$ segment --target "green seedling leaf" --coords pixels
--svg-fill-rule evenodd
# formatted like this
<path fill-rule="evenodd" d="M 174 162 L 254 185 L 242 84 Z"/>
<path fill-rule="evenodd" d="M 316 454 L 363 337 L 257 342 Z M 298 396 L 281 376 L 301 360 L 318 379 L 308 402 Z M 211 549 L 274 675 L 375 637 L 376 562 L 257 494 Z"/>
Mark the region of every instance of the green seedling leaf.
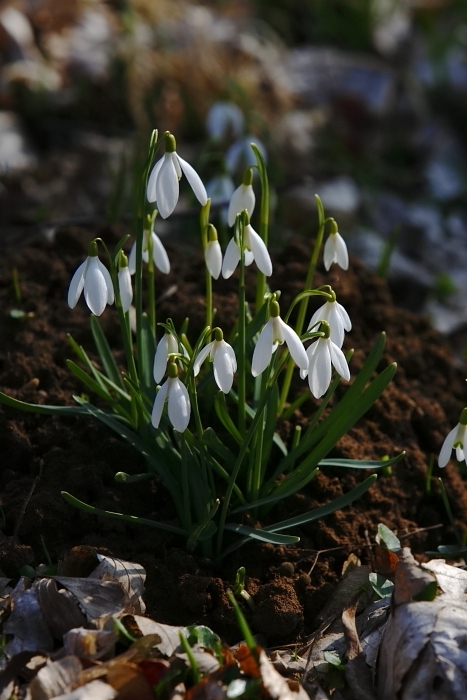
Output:
<path fill-rule="evenodd" d="M 207 515 L 195 528 L 190 535 L 187 542 L 187 547 L 188 551 L 193 551 L 197 545 L 198 541 L 208 539 L 216 533 L 217 527 L 213 521 L 213 519 L 220 505 L 220 501 L 218 498 Z"/>
<path fill-rule="evenodd" d="M 288 453 L 287 447 L 278 433 L 274 432 L 272 439 L 274 443 L 285 457 Z M 245 407 L 246 414 L 253 420 L 256 414 L 256 410 L 247 404 Z M 231 389 L 229 396 L 238 404 L 238 395 Z M 277 419 L 277 413 L 275 417 Z"/>
<path fill-rule="evenodd" d="M 234 610 L 240 630 L 247 646 L 254 658 L 258 661 L 258 656 L 257 647 L 253 635 L 245 618 L 231 590 L 227 594 Z"/>
<path fill-rule="evenodd" d="M 397 537 L 388 527 L 381 523 L 380 523 L 377 530 L 379 543 L 386 547 L 387 549 L 395 552 L 400 551 L 401 547 L 400 541 Z"/>
<path fill-rule="evenodd" d="M 188 658 L 191 668 L 193 679 L 193 685 L 197 685 L 200 681 L 201 677 L 198 663 L 194 655 L 191 647 L 182 629 L 179 634 L 181 645 Z"/>
<path fill-rule="evenodd" d="M 340 656 L 334 651 L 324 651 L 323 656 L 324 660 L 329 664 L 339 669 L 340 670 L 344 669 L 344 665 L 342 664 Z"/>
<path fill-rule="evenodd" d="M 436 598 L 438 591 L 438 585 L 436 580 L 428 583 L 424 587 L 421 592 L 413 596 L 413 600 L 419 602 L 424 601 L 428 601 L 428 602 L 432 601 Z"/>
<path fill-rule="evenodd" d="M 377 469 L 394 464 L 402 460 L 406 454 L 405 450 L 397 456 L 387 460 L 376 461 L 368 460 L 358 460 L 350 459 L 330 458 L 324 459 L 319 462 L 319 467 L 330 466 L 357 469 Z"/>
<path fill-rule="evenodd" d="M 394 584 L 383 576 L 372 571 L 369 575 L 369 580 L 371 587 L 377 595 L 381 598 L 390 597 L 392 594 L 394 588 Z"/>
<path fill-rule="evenodd" d="M 244 441 L 240 434 L 236 426 L 231 419 L 227 409 L 225 395 L 221 390 L 216 394 L 215 401 L 215 407 L 216 413 L 218 417 L 224 426 L 235 440 L 240 444 Z"/>
<path fill-rule="evenodd" d="M 119 472 L 114 475 L 114 480 L 119 483 L 136 483 L 149 480 L 154 477 L 152 473 L 144 473 L 140 474 L 130 475 L 124 472 Z"/>
<path fill-rule="evenodd" d="M 319 469 L 317 467 L 305 477 L 302 482 L 282 488 L 282 482 L 279 482 L 276 488 L 271 495 L 257 500 L 253 502 L 243 504 L 230 512 L 233 513 L 243 512 L 255 508 L 270 505 L 291 495 L 292 495 L 301 489 L 315 477 Z"/>
<path fill-rule="evenodd" d="M 188 643 L 192 646 L 196 644 L 205 649 L 210 649 L 214 654 L 220 665 L 224 663 L 221 638 L 205 625 L 191 625 L 184 628 L 186 633 Z"/>
<path fill-rule="evenodd" d="M 25 402 L 15 399 L 0 391 L 0 403 L 19 410 L 46 415 L 84 415 L 89 412 L 83 407 L 73 407 L 49 405 L 42 405 Z"/>
<path fill-rule="evenodd" d="M 274 544 L 281 544 L 285 545 L 290 544 L 294 544 L 300 541 L 300 537 L 285 535 L 278 535 L 269 530 L 252 528 L 241 524 L 231 523 L 226 523 L 224 528 L 262 542 L 266 542 Z"/>
<path fill-rule="evenodd" d="M 34 318 L 35 314 L 32 312 L 26 312 L 22 310 L 18 309 L 12 309 L 9 314 L 11 318 L 19 320 L 25 319 L 29 319 Z"/>

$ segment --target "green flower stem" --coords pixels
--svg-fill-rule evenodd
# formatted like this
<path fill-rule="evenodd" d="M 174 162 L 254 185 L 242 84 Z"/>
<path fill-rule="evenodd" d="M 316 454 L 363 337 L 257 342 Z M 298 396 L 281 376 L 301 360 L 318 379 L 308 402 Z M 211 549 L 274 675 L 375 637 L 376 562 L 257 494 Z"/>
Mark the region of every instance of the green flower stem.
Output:
<path fill-rule="evenodd" d="M 267 247 L 268 243 L 269 221 L 269 213 L 270 199 L 268 179 L 266 167 L 264 159 L 256 145 L 252 142 L 251 147 L 255 155 L 261 184 L 261 197 L 259 234 Z M 256 312 L 260 309 L 263 304 L 267 286 L 266 281 L 266 276 L 258 270 L 257 274 L 256 297 Z"/>
<path fill-rule="evenodd" d="M 151 134 L 147 158 L 143 170 L 138 196 L 138 211 L 135 219 L 136 255 L 135 288 L 134 302 L 136 314 L 136 336 L 137 358 L 137 366 L 139 371 L 143 372 L 144 362 L 143 323 L 142 282 L 142 263 L 143 235 L 145 222 L 146 200 L 146 189 L 149 172 L 157 149 L 164 137 L 159 140 L 157 130 L 154 130 Z"/>
<path fill-rule="evenodd" d="M 315 196 L 318 212 L 318 230 L 310 261 L 304 289 L 306 290 L 311 288 L 316 269 L 319 253 L 322 245 L 326 220 L 325 221 L 324 209 L 321 200 L 317 194 Z M 286 370 L 282 387 L 279 405 L 279 416 L 283 411 L 288 398 L 293 372 L 295 365 L 291 357 Z M 296 333 L 300 336 L 302 333 L 304 323 L 308 307 L 308 296 L 301 301 L 299 308 L 295 328 Z"/>
<path fill-rule="evenodd" d="M 238 391 L 238 429 L 241 435 L 245 434 L 246 426 L 246 411 L 245 407 L 246 401 L 246 301 L 245 278 L 245 261 L 243 245 L 244 233 L 244 224 L 237 215 L 236 227 L 238 227 L 240 247 L 241 252 L 240 257 L 239 298 L 238 331 L 238 352 L 237 356 L 238 370 L 238 379 L 237 383 Z"/>
<path fill-rule="evenodd" d="M 252 472 L 248 479 L 249 483 L 247 491 L 247 500 L 253 501 L 258 499 L 263 476 L 262 471 L 263 452 L 264 440 L 265 411 L 263 409 L 260 426 L 256 433 L 254 459 Z M 263 396 L 266 391 L 268 380 L 268 373 L 266 370 L 261 376 L 261 389 L 260 396 Z"/>
<path fill-rule="evenodd" d="M 209 462 L 206 458 L 206 448 L 203 439 L 203 432 L 204 434 L 198 403 L 197 395 L 194 378 L 192 372 L 190 373 L 191 379 L 188 386 L 188 390 L 190 394 L 190 398 L 192 413 L 194 417 L 199 444 L 200 459 L 202 468 L 202 476 L 206 492 L 211 494 L 214 497 L 216 490 L 211 466 Z M 206 508 L 209 509 L 212 504 L 206 504 Z"/>
<path fill-rule="evenodd" d="M 148 223 L 149 228 L 147 229 L 148 235 L 148 267 L 147 272 L 148 294 L 148 317 L 150 326 L 154 339 L 156 339 L 156 314 L 155 291 L 155 273 L 153 255 L 153 245 L 151 233 L 153 228 L 154 222 L 157 215 L 157 210 L 154 210 L 150 220 Z"/>
<path fill-rule="evenodd" d="M 205 326 L 209 326 L 212 327 L 213 313 L 212 286 L 212 278 L 206 266 L 205 267 L 206 297 L 206 309 Z M 208 243 L 207 231 L 209 223 L 209 219 L 211 203 L 211 199 L 209 198 L 206 203 L 201 209 L 200 216 L 200 224 L 203 256 Z"/>
<path fill-rule="evenodd" d="M 219 520 L 217 543 L 217 556 L 221 556 L 224 529 L 233 490 L 235 484 L 241 467 L 251 441 L 257 430 L 261 420 L 263 412 L 275 383 L 277 380 L 284 363 L 286 361 L 288 352 L 285 352 L 279 362 L 278 366 L 273 375 L 262 397 L 250 427 L 246 435 L 231 474 L 225 495 Z"/>

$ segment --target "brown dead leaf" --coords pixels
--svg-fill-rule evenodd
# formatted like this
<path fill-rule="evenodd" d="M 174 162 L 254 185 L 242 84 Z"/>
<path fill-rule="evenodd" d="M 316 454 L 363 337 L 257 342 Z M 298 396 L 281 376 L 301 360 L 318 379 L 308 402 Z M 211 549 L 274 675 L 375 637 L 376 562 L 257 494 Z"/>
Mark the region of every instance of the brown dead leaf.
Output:
<path fill-rule="evenodd" d="M 130 661 L 115 663 L 109 666 L 107 674 L 107 681 L 118 693 L 119 700 L 135 700 L 136 697 L 139 700 L 154 700 L 154 696 L 151 685 L 143 672 L 137 664 Z"/>
<path fill-rule="evenodd" d="M 399 561 L 399 557 L 397 553 L 378 544 L 376 544 L 373 549 L 374 561 L 374 567 L 376 572 L 386 577 L 392 577 L 396 570 Z"/>
<path fill-rule="evenodd" d="M 146 576 L 146 572 L 142 566 L 136 563 L 128 562 L 115 558 L 97 554 L 99 563 L 89 577 L 101 579 L 103 581 L 114 581 L 120 583 L 128 597 L 129 603 L 126 609 L 128 613 L 143 614 L 146 608 L 142 598 Z"/>
<path fill-rule="evenodd" d="M 157 645 L 159 650 L 164 656 L 169 657 L 180 647 L 180 639 L 179 632 L 184 628 L 177 626 L 172 626 L 156 622 L 148 618 L 137 615 L 133 615 L 131 618 L 136 624 L 140 632 L 143 636 L 150 635 L 159 635 L 160 641 Z"/>
<path fill-rule="evenodd" d="M 110 617 L 119 615 L 125 611 L 127 603 L 127 597 L 125 592 L 119 583 L 111 581 L 102 581 L 98 579 L 54 576 L 53 578 L 57 581 L 74 595 L 88 620 L 97 624 L 98 622 L 102 623 Z"/>
<path fill-rule="evenodd" d="M 253 655 L 248 646 L 244 643 L 240 643 L 237 647 L 235 653 L 235 657 L 242 672 L 246 675 L 252 678 L 260 677 L 261 674 L 258 663 L 260 648 L 257 646 L 255 656 Z"/>
<path fill-rule="evenodd" d="M 31 700 L 49 700 L 70 692 L 76 688 L 82 668 L 81 662 L 77 657 L 71 656 L 67 656 L 57 661 L 53 661 L 47 660 L 46 665 L 40 669 L 29 685 L 29 689 L 31 696 Z"/>
<path fill-rule="evenodd" d="M 82 627 L 69 630 L 63 637 L 64 650 L 67 654 L 74 655 L 80 658 L 93 660 L 100 659 L 112 653 L 120 635 L 112 630 L 90 630 Z"/>
<path fill-rule="evenodd" d="M 33 587 L 37 589 L 38 598 L 44 618 L 51 634 L 54 639 L 61 640 L 64 634 L 75 627 L 80 627 L 86 624 L 86 617 L 81 611 L 74 596 L 69 591 L 65 589 L 58 590 L 56 582 L 52 579 L 48 578 L 44 578 L 34 582 Z"/>
<path fill-rule="evenodd" d="M 356 612 L 361 594 L 357 594 L 352 603 L 342 614 L 342 622 L 347 649 L 346 653 L 347 659 L 347 663 L 345 666 L 345 675 L 348 683 L 355 695 L 360 700 L 376 700 L 372 681 L 371 672 L 366 660 L 359 638 L 356 625 Z"/>
<path fill-rule="evenodd" d="M 267 656 L 264 650 L 260 650 L 259 655 L 259 668 L 263 685 L 273 700 L 309 700 L 307 693 L 301 685 L 296 682 L 290 682 L 278 673 Z"/>
<path fill-rule="evenodd" d="M 399 562 L 396 569 L 395 576 L 395 584 L 393 596 L 394 605 L 398 605 L 410 602 L 424 590 L 428 584 L 431 584 L 435 579 L 433 575 L 427 570 L 420 567 L 414 558 L 409 548 L 403 548 L 399 553 Z"/>
<path fill-rule="evenodd" d="M 0 668 L 6 665 L 7 661 L 17 654 L 24 651 L 51 651 L 53 647 L 53 640 L 47 627 L 38 597 L 38 588 L 29 588 L 29 581 L 22 577 L 11 594 L 11 603 L 12 611 L 2 630 L 5 635 L 12 635 L 12 639 L 7 643 L 3 650 L 3 654 L 0 663 Z"/>

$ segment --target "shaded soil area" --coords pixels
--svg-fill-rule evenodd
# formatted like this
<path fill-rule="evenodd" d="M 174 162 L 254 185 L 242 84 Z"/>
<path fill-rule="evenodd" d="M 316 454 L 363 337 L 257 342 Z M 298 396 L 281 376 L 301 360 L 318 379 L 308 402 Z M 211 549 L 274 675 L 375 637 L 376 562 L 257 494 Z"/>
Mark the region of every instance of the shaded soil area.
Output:
<path fill-rule="evenodd" d="M 345 341 L 345 348 L 356 348 L 350 367 L 354 375 L 380 332 L 387 332 L 387 344 L 381 367 L 395 360 L 399 366 L 394 381 L 376 404 L 336 446 L 331 456 L 374 460 L 406 450 L 406 458 L 385 475 L 357 503 L 318 522 L 296 529 L 302 541 L 293 547 L 250 544 L 236 551 L 218 569 L 209 561 L 187 553 L 182 542 L 172 535 L 112 520 L 100 519 L 69 507 L 59 495 L 62 489 L 99 508 L 170 522 L 175 516 L 166 492 L 156 480 L 139 484 L 116 484 L 113 476 L 120 471 L 139 473 L 146 470 L 143 458 L 107 428 L 85 417 L 48 417 L 0 407 L 1 462 L 0 493 L 3 520 L 0 570 L 14 578 L 24 564 L 36 565 L 45 560 L 45 548 L 54 562 L 74 546 L 85 545 L 143 565 L 147 571 L 147 613 L 157 621 L 174 624 L 205 623 L 231 643 L 239 634 L 225 591 L 233 585 L 238 566 L 246 566 L 248 592 L 255 597 L 256 609 L 248 614 L 254 632 L 264 634 L 269 645 L 297 641 L 313 629 L 340 576 L 343 563 L 352 551 L 367 563 L 378 522 L 388 525 L 416 554 L 455 541 L 440 495 L 437 479 L 442 474 L 457 526 L 463 532 L 467 501 L 467 486 L 454 463 L 427 478 L 428 463 L 438 452 L 446 434 L 456 423 L 464 402 L 466 368 L 454 360 L 444 337 L 431 329 L 428 321 L 393 306 L 385 284 L 353 260 L 349 271 L 318 272 L 316 284 L 331 283 L 355 325 Z M 87 311 L 82 303 L 72 312 L 66 305 L 66 291 L 72 272 L 85 257 L 89 239 L 99 234 L 109 245 L 126 232 L 118 229 L 93 231 L 75 228 L 58 232 L 53 243 L 43 240 L 4 255 L 0 262 L 0 388 L 17 399 L 37 403 L 73 405 L 72 395 L 83 391 L 64 363 L 74 355 L 67 341 L 67 332 L 87 349 L 93 347 Z M 189 336 L 195 338 L 203 323 L 203 266 L 197 255 L 167 246 L 172 264 L 170 276 L 158 277 L 159 321 L 171 317 L 178 328 L 186 315 L 190 316 Z M 300 493 L 277 505 L 274 516 L 277 521 L 325 504 L 357 484 L 367 472 L 326 468 Z M 271 289 L 281 289 L 281 306 L 284 311 L 295 294 L 301 291 L 310 250 L 299 240 L 290 242 L 275 260 Z M 235 279 L 214 283 L 218 323 L 226 329 L 232 326 L 238 310 Z M 114 309 L 107 309 L 100 319 L 112 347 L 118 348 L 118 330 Z M 305 425 L 316 403 L 311 396 L 291 422 L 281 425 L 282 436 L 288 437 L 295 422 Z M 11 273 L 17 268 L 22 300 L 15 300 Z M 27 313 L 21 318 L 11 317 L 15 308 Z M 36 485 L 29 501 L 27 497 L 36 478 Z"/>

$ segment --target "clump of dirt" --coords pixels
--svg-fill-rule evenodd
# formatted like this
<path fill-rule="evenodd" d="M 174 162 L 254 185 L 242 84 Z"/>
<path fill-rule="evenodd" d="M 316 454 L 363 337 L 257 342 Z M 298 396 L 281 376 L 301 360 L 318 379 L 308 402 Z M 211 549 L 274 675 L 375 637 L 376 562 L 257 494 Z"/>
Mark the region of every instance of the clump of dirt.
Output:
<path fill-rule="evenodd" d="M 45 548 L 54 561 L 76 545 L 87 545 L 143 565 L 148 572 L 146 601 L 149 615 L 162 622 L 175 624 L 206 623 L 230 642 L 240 635 L 226 595 L 240 566 L 246 566 L 248 592 L 255 598 L 255 612 L 246 611 L 254 630 L 277 642 L 292 641 L 309 632 L 340 576 L 343 562 L 352 551 L 367 562 L 378 522 L 383 522 L 418 554 L 454 539 L 437 486 L 438 468 L 428 477 L 428 466 L 448 431 L 456 424 L 464 401 L 465 368 L 454 361 L 445 339 L 430 327 L 429 321 L 393 306 L 385 283 L 353 260 L 349 272 L 333 267 L 330 273 L 318 272 L 316 284 L 331 284 L 353 321 L 343 349 L 356 348 L 350 366 L 355 375 L 380 332 L 387 332 L 387 343 L 380 369 L 395 360 L 399 365 L 395 378 L 378 402 L 335 447 L 332 456 L 360 459 L 377 459 L 406 450 L 406 458 L 382 476 L 360 500 L 326 518 L 297 529 L 302 541 L 291 548 L 253 543 L 234 552 L 216 569 L 211 561 L 184 552 L 182 542 L 171 534 L 114 520 L 101 519 L 73 509 L 59 496 L 62 489 L 97 507 L 172 523 L 176 515 L 164 489 L 157 480 L 127 485 L 114 482 L 115 472 L 139 473 L 145 471 L 144 459 L 114 433 L 86 417 L 41 416 L 0 406 L 0 426 L 4 467 L 0 475 L 0 495 L 4 518 L 1 568 L 10 576 L 17 576 L 22 565 L 45 561 Z M 93 347 L 87 311 L 82 303 L 72 313 L 65 303 L 67 286 L 74 270 L 85 257 L 88 241 L 97 234 L 112 245 L 126 232 L 119 228 L 95 231 L 69 228 L 58 233 L 53 243 L 43 240 L 3 256 L 0 265 L 0 311 L 2 322 L 0 350 L 0 388 L 15 398 L 41 404 L 74 405 L 72 395 L 83 391 L 64 363 L 74 355 L 67 341 L 67 332 L 87 349 Z M 189 314 L 191 336 L 196 337 L 204 322 L 203 261 L 195 254 L 182 256 L 168 246 L 173 269 L 169 275 L 158 277 L 158 320 L 173 319 L 177 328 Z M 304 490 L 276 505 L 274 519 L 288 518 L 324 504 L 355 486 L 366 472 L 324 468 Z M 276 257 L 270 289 L 281 289 L 281 308 L 285 311 L 294 295 L 301 291 L 310 251 L 300 240 L 294 240 Z M 467 500 L 466 484 L 453 464 L 441 472 L 458 528 L 463 531 Z M 224 280 L 214 283 L 217 322 L 227 329 L 233 326 L 238 306 L 235 280 Z M 118 361 L 122 360 L 115 311 L 109 307 L 100 319 Z M 304 425 L 317 403 L 311 396 L 294 415 L 294 421 Z M 41 476 L 25 510 L 15 542 L 12 538 L 25 498 L 41 468 Z M 22 300 L 15 299 L 12 281 L 12 268 L 18 269 Z M 291 421 L 280 426 L 285 438 L 291 432 Z M 21 318 L 10 312 L 15 309 L 25 313 Z M 248 269 L 250 283 L 254 273 Z"/>

